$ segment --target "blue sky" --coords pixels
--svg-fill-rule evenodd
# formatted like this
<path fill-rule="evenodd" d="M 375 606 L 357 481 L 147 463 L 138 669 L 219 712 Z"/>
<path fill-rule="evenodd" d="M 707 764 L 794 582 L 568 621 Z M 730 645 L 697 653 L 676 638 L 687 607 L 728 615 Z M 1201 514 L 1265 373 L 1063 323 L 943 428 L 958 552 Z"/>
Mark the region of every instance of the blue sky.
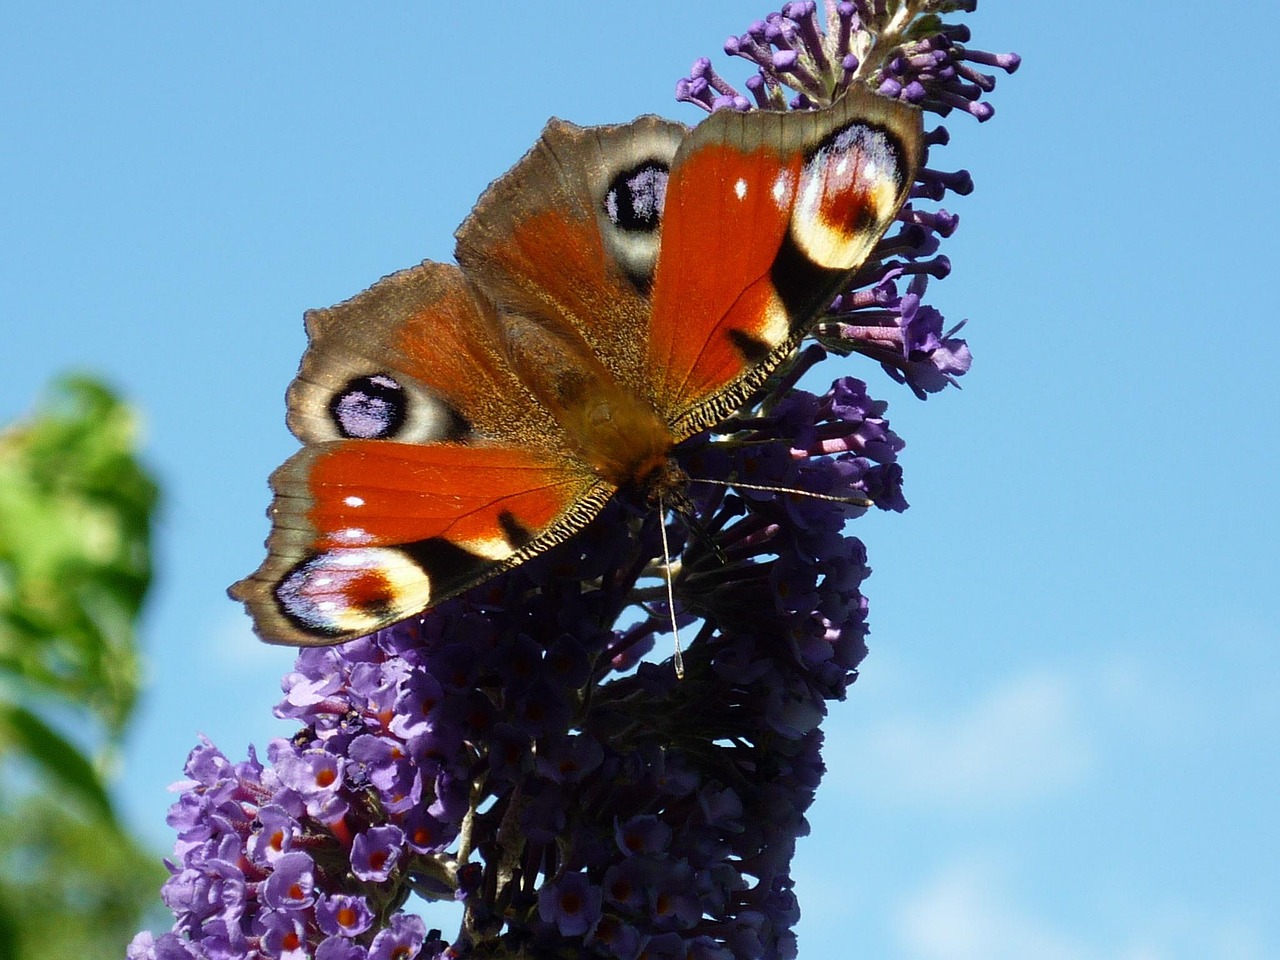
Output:
<path fill-rule="evenodd" d="M 1280 350 L 1275 299 L 1263 285 L 1278 252 L 1266 188 L 1277 144 L 1273 69 L 1253 38 L 1277 35 L 1280 12 L 1272 0 L 1246 0 L 1217 8 L 1176 0 L 1158 7 L 1083 0 L 1065 6 L 986 0 L 971 22 L 975 47 L 1022 52 L 1024 68 L 999 83 L 992 123 L 952 119 L 953 143 L 932 164 L 973 171 L 976 194 L 946 201 L 962 224 L 946 248 L 956 272 L 930 292 L 951 321 L 967 317 L 976 363 L 963 388 L 920 403 L 866 362 L 838 368 L 867 378 L 903 437 L 909 513 L 859 522 L 871 558 L 872 656 L 828 727 L 828 773 L 796 862 L 802 957 L 901 960 L 1252 960 L 1280 956 L 1280 616 L 1275 605 L 1279 412 L 1272 365 Z M 165 850 L 167 791 L 199 731 L 235 756 L 291 729 L 269 716 L 291 654 L 257 644 L 224 587 L 259 563 L 269 471 L 295 447 L 283 424 L 283 393 L 304 346 L 301 311 L 341 301 L 397 267 L 450 256 L 452 232 L 482 188 L 529 148 L 548 115 L 596 124 L 656 111 L 692 122 L 699 114 L 670 100 L 675 79 L 766 10 L 737 0 L 638 5 L 581 1 L 472 11 L 462 5 L 24 5 L 8 11 L 0 46 L 0 318 L 4 330 L 0 420 L 20 415 L 52 374 L 74 367 L 99 371 L 145 411 L 147 457 L 165 483 L 157 587 L 144 624 L 151 682 L 124 756 L 116 793 L 131 824 Z"/>

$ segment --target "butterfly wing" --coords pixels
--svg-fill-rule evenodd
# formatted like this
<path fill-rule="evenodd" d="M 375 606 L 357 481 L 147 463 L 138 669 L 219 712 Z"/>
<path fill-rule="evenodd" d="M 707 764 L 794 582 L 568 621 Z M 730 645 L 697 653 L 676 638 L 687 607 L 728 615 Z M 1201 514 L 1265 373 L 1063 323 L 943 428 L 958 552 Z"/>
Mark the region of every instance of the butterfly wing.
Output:
<path fill-rule="evenodd" d="M 565 444 L 552 417 L 515 374 L 501 350 L 505 322 L 456 267 L 429 262 L 386 278 L 342 305 L 306 315 L 310 345 L 288 395 L 288 425 L 306 446 L 273 474 L 272 532 L 267 542 L 268 557 L 257 571 L 230 588 L 232 595 L 246 603 L 264 640 L 302 645 L 332 643 L 369 633 L 466 589 L 563 539 L 594 516 L 612 492 Z"/>
<path fill-rule="evenodd" d="M 686 126 L 649 115 L 624 125 L 584 128 L 555 118 L 547 124 L 538 142 L 514 167 L 487 190 L 457 232 L 456 258 L 468 275 L 501 310 L 533 318 L 556 331 L 569 350 L 595 358 L 610 378 L 626 385 L 647 383 L 645 339 L 649 323 L 649 294 L 660 241 L 661 212 L 670 164 L 687 132 Z"/>
<path fill-rule="evenodd" d="M 660 252 L 655 272 L 645 368 L 656 404 L 679 439 L 713 425 L 738 408 L 795 346 L 880 240 L 907 198 L 923 154 L 920 110 L 860 89 L 851 89 L 833 107 L 813 112 L 718 111 L 689 133 L 674 158 L 666 193 Z"/>
<path fill-rule="evenodd" d="M 670 164 L 688 130 L 681 125 L 650 116 L 620 126 L 583 128 L 558 120 L 550 121 L 532 150 L 488 189 L 457 233 L 457 259 L 468 276 L 498 308 L 504 319 L 506 357 L 522 381 L 552 414 L 575 453 L 609 484 L 644 489 L 650 477 L 667 469 L 673 437 L 647 392 L 645 339 L 649 324 L 649 291 L 660 244 L 661 211 Z"/>

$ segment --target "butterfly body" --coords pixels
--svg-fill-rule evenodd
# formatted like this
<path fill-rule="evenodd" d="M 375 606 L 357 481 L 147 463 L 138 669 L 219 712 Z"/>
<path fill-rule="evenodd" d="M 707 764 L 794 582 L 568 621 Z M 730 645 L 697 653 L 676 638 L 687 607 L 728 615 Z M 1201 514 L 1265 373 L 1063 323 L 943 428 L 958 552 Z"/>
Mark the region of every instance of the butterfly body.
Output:
<path fill-rule="evenodd" d="M 644 483 L 645 479 L 667 463 L 675 438 L 650 401 L 622 383 L 580 344 L 551 335 L 539 324 L 523 322 L 506 330 L 505 346 L 513 370 L 554 418 L 564 438 L 601 479 L 617 487 Z"/>
<path fill-rule="evenodd" d="M 830 108 L 806 113 L 717 113 L 692 130 L 652 116 L 614 127 L 582 128 L 553 119 L 528 155 L 487 190 L 457 233 L 457 266 L 428 262 L 389 276 L 345 303 L 306 315 L 310 345 L 288 396 L 288 424 L 305 446 L 273 474 L 272 532 L 264 565 L 230 591 L 248 607 L 264 640 L 297 644 L 330 643 L 366 634 L 450 597 L 564 540 L 590 521 L 620 488 L 656 505 L 680 497 L 687 479 L 672 455 L 679 442 L 714 426 L 743 404 L 799 343 L 813 321 L 866 258 L 905 201 L 923 152 L 918 111 L 863 91 L 852 91 Z"/>

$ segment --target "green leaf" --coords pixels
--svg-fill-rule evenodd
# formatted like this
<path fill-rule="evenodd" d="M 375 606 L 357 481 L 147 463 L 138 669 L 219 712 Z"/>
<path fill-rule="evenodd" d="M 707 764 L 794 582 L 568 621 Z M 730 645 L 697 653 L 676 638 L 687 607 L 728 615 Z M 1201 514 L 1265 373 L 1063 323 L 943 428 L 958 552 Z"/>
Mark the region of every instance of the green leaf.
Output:
<path fill-rule="evenodd" d="M 92 763 L 84 753 L 34 713 L 20 706 L 0 704 L 0 750 L 11 747 L 25 755 L 66 791 L 80 800 L 86 809 L 105 821 L 114 821 L 115 815 L 106 789 Z"/>
<path fill-rule="evenodd" d="M 149 907 L 159 906 L 154 892 L 165 875 L 158 858 L 143 850 L 119 825 L 95 757 L 111 753 L 133 709 L 140 677 L 135 625 L 151 579 L 150 531 L 158 487 L 136 457 L 137 427 L 135 414 L 103 385 L 84 376 L 58 381 L 38 411 L 0 434 L 0 764 L 0 960 L 34 960 L 47 957 L 118 958 Z"/>
<path fill-rule="evenodd" d="M 112 735 L 117 735 L 136 699 L 139 674 L 134 625 L 151 579 L 150 527 L 157 496 L 157 485 L 136 457 L 137 417 L 109 389 L 85 376 L 58 380 L 44 406 L 31 417 L 0 434 L 0 669 L 28 687 L 93 710 Z"/>
<path fill-rule="evenodd" d="M 162 928 L 171 923 L 156 893 L 167 874 L 158 857 L 141 848 L 133 838 L 98 821 L 85 821 L 43 798 L 32 798 L 13 811 L 0 811 L 0 862 L 9 867 L 0 873 L 0 960 L 47 960 L 52 957 L 85 960 L 119 960 L 134 932 L 143 927 Z"/>

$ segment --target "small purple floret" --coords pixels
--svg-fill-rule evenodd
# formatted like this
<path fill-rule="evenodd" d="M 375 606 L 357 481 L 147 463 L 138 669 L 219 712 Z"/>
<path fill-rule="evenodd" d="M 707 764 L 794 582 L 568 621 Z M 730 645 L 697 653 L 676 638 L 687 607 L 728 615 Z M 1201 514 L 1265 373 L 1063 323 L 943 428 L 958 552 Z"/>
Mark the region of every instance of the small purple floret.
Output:
<path fill-rule="evenodd" d="M 364 897 L 339 894 L 329 896 L 321 895 L 316 902 L 315 916 L 317 925 L 323 933 L 335 936 L 354 937 L 371 928 L 375 918 Z"/>
<path fill-rule="evenodd" d="M 350 855 L 352 872 L 360 879 L 369 882 L 382 882 L 389 878 L 399 862 L 404 846 L 404 835 L 402 830 L 396 825 L 373 826 L 355 836 Z"/>
<path fill-rule="evenodd" d="M 553 924 L 563 937 L 580 937 L 590 932 L 599 920 L 602 901 L 601 889 L 590 882 L 586 874 L 579 872 L 566 874 L 541 889 L 538 896 L 539 915 L 545 923 Z"/>

